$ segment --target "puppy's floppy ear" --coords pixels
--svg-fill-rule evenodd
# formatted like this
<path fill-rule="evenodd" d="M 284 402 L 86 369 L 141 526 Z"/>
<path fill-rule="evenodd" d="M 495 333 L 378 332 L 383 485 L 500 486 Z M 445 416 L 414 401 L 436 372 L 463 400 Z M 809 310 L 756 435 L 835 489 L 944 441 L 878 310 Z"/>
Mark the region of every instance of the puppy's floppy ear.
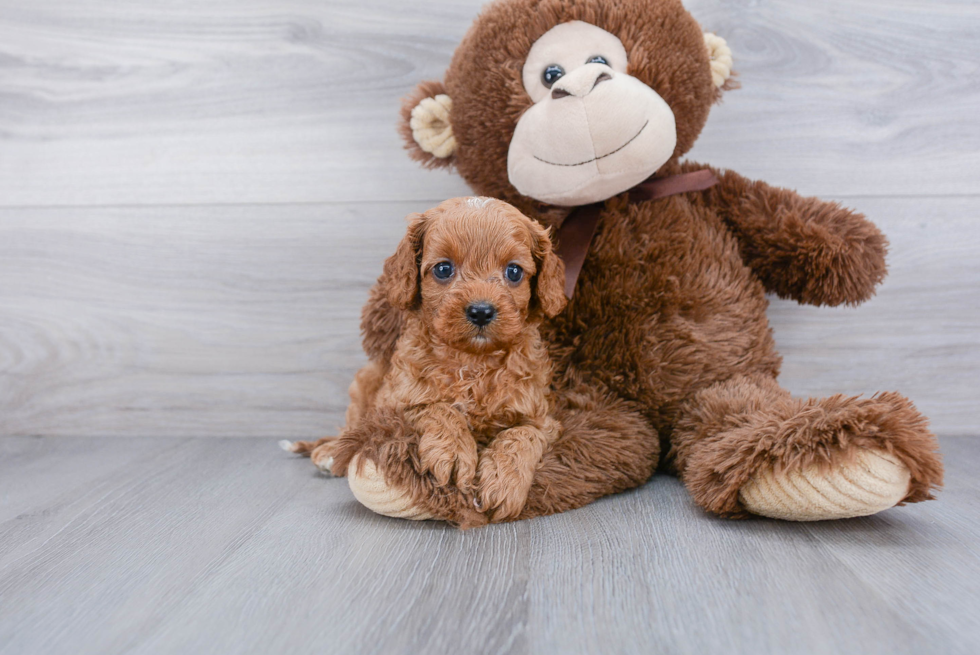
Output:
<path fill-rule="evenodd" d="M 386 259 L 383 270 L 383 275 L 386 280 L 385 291 L 389 303 L 395 307 L 405 310 L 412 308 L 417 302 L 420 296 L 419 262 L 427 219 L 424 214 L 416 213 L 408 216 L 408 229 L 393 255 Z"/>
<path fill-rule="evenodd" d="M 428 168 L 448 167 L 452 165 L 457 144 L 450 121 L 452 101 L 443 84 L 436 81 L 427 81 L 419 84 L 414 91 L 403 99 L 399 129 L 412 158 Z"/>
<path fill-rule="evenodd" d="M 566 305 L 567 300 L 564 292 L 565 274 L 564 265 L 561 259 L 554 251 L 548 231 L 533 220 L 528 219 L 533 242 L 533 255 L 536 261 L 537 271 L 535 278 L 535 293 L 542 311 L 549 317 L 553 317 L 560 313 Z"/>

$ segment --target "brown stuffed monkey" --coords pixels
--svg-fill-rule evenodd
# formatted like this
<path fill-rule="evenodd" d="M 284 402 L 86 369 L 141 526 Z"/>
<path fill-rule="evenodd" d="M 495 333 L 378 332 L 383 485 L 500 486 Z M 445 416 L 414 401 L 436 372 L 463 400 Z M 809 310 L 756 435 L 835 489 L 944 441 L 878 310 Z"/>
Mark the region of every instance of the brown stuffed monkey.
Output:
<path fill-rule="evenodd" d="M 868 515 L 902 503 L 925 501 L 942 482 L 942 464 L 926 420 L 902 394 L 889 392 L 870 397 L 793 398 L 776 381 L 781 363 L 766 316 L 766 292 L 812 305 L 857 304 L 871 297 L 886 273 L 884 236 L 866 218 L 843 207 L 680 159 L 693 146 L 714 103 L 731 87 L 731 53 L 721 38 L 705 33 L 679 0 L 498 0 L 485 8 L 456 51 L 443 82 L 423 82 L 404 104 L 402 130 L 413 157 L 427 167 L 454 167 L 478 194 L 503 199 L 556 231 L 569 274 L 566 286 L 572 297 L 564 313 L 544 324 L 542 334 L 550 341 L 562 432 L 541 460 L 521 519 L 561 512 L 645 483 L 659 465 L 679 476 L 699 506 L 722 517 L 758 515 L 794 520 L 813 520 Z M 357 499 L 378 513 L 415 518 L 437 518 L 472 527 L 495 519 L 474 509 L 472 497 L 421 474 L 414 439 L 396 420 L 379 418 L 346 435 L 331 464 L 335 474 L 347 475 Z M 399 311 L 387 303 L 383 274 L 365 309 L 362 326 L 368 355 L 383 366 L 401 326 Z"/>

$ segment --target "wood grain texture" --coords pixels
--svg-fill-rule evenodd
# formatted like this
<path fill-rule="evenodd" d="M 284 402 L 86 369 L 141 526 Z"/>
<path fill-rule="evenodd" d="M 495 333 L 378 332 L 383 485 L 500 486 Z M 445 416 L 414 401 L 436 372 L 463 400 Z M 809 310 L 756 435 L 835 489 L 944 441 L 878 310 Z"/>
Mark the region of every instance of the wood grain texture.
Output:
<path fill-rule="evenodd" d="M 890 510 L 870 518 L 803 525 L 766 520 L 721 521 L 701 513 L 675 479 L 659 475 L 644 487 L 562 515 L 462 532 L 440 524 L 403 522 L 371 514 L 355 502 L 344 480 L 321 478 L 306 461 L 281 453 L 271 439 L 50 439 L 0 438 L 0 462 L 18 459 L 0 478 L 0 653 L 324 653 L 752 653 L 975 653 L 980 646 L 980 561 L 974 545 L 980 536 L 979 441 L 946 437 L 947 485 L 940 501 Z"/>
<path fill-rule="evenodd" d="M 424 8 L 396 0 L 228 0 L 206 4 L 95 0 L 4 1 L 0 6 L 0 204 L 9 206 L 298 202 L 431 199 L 460 195 L 465 188 L 456 176 L 421 171 L 403 155 L 394 127 L 399 99 L 421 80 L 439 78 L 483 0 L 430 0 Z M 980 14 L 973 0 L 902 1 L 882 0 L 775 1 L 691 0 L 687 4 L 704 26 L 730 40 L 743 87 L 717 107 L 693 155 L 698 158 L 814 195 L 980 193 L 980 44 Z"/>
<path fill-rule="evenodd" d="M 284 436 L 298 437 L 330 433 L 342 423 L 347 386 L 364 360 L 358 335 L 359 311 L 384 259 L 404 232 L 404 216 L 432 203 L 75 209 L 69 216 L 62 209 L 0 210 L 0 298 L 0 435 Z M 876 299 L 856 309 L 813 308 L 775 300 L 770 312 L 779 348 L 785 357 L 783 384 L 801 396 L 898 390 L 910 395 L 942 434 L 973 434 L 980 422 L 976 402 L 980 364 L 980 306 L 965 299 L 980 298 L 980 233 L 977 229 L 978 199 L 860 199 L 853 204 L 877 221 L 891 240 L 891 273 Z"/>
<path fill-rule="evenodd" d="M 399 98 L 420 80 L 439 77 L 481 1 L 431 1 L 424 12 L 396 0 L 246 0 L 186 3 L 39 0 L 32 3 L 0 2 L 0 435 L 315 436 L 336 430 L 346 403 L 346 386 L 361 362 L 356 322 L 368 288 L 403 229 L 402 216 L 467 191 L 456 175 L 419 170 L 404 154 L 393 126 Z M 800 396 L 899 390 L 914 399 L 941 434 L 977 434 L 980 356 L 980 123 L 979 7 L 967 0 L 921 3 L 874 0 L 817 3 L 692 0 L 687 4 L 703 25 L 730 40 L 743 87 L 718 106 L 691 157 L 852 205 L 880 224 L 892 241 L 891 274 L 875 300 L 857 309 L 815 309 L 775 300 L 770 314 L 785 361 L 782 382 Z"/>

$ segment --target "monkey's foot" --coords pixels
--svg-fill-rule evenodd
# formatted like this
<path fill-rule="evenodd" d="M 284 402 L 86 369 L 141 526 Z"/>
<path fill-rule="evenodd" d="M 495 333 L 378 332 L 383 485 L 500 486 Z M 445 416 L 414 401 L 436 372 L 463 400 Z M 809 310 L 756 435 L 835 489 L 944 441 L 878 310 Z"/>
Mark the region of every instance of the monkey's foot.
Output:
<path fill-rule="evenodd" d="M 359 456 L 355 456 L 348 466 L 347 475 L 350 488 L 356 499 L 367 508 L 374 512 L 385 516 L 415 520 L 427 520 L 437 518 L 430 511 L 415 504 L 408 492 L 388 484 L 382 474 L 371 460 L 365 460 L 358 471 Z"/>
<path fill-rule="evenodd" d="M 911 476 L 908 468 L 896 457 L 882 450 L 866 450 L 857 454 L 853 462 L 828 471 L 812 466 L 800 470 L 776 472 L 772 469 L 763 469 L 739 490 L 739 499 L 745 509 L 754 514 L 791 521 L 809 521 L 855 517 L 871 515 L 894 506 L 903 500 L 909 492 Z"/>

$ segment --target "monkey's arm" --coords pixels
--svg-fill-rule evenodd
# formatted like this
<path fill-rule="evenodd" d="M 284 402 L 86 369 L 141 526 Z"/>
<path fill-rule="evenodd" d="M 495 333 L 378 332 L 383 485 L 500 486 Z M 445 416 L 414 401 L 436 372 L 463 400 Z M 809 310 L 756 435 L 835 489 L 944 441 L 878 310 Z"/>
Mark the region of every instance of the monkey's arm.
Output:
<path fill-rule="evenodd" d="M 730 171 L 715 171 L 721 183 L 704 192 L 707 202 L 715 209 L 737 238 L 743 259 L 761 280 L 767 290 L 783 298 L 790 298 L 804 304 L 825 305 L 857 304 L 871 297 L 886 273 L 887 240 L 877 227 L 861 215 L 832 202 L 802 196 L 793 191 L 750 180 Z"/>
<path fill-rule="evenodd" d="M 383 274 L 370 290 L 368 300 L 362 310 L 361 323 L 361 331 L 363 348 L 368 356 L 372 361 L 387 363 L 390 359 L 393 353 L 403 325 L 403 312 L 389 303 L 386 297 L 385 288 L 386 279 Z"/>

